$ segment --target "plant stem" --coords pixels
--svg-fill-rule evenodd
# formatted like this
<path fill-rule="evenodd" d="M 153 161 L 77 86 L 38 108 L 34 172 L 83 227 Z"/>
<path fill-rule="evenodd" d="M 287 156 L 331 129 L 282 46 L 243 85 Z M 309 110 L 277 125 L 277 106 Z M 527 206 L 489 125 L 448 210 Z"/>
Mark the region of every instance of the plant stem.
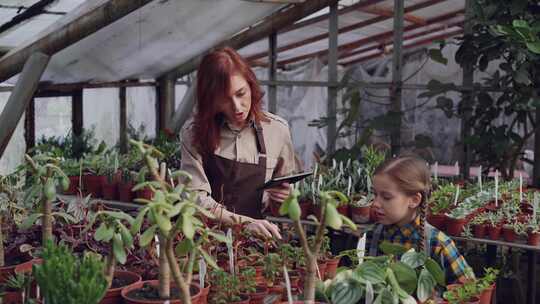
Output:
<path fill-rule="evenodd" d="M 105 277 L 107 281 L 107 285 L 108 289 L 110 289 L 112 285 L 113 277 L 114 279 L 115 266 L 116 262 L 113 251 L 112 242 L 110 246 L 110 251 L 108 255 L 106 260 L 105 271 Z"/>
<path fill-rule="evenodd" d="M 166 245 L 165 255 L 167 258 L 171 267 L 170 268 L 175 282 L 180 290 L 183 304 L 191 304 L 191 299 L 189 285 L 184 279 L 177 261 L 176 260 L 174 252 L 174 248 L 173 239 L 170 237 Z"/>
<path fill-rule="evenodd" d="M 158 236 L 159 242 L 159 247 L 160 251 L 159 260 L 159 294 L 161 299 L 170 299 L 170 269 L 166 253 L 167 249 L 167 238 L 163 235 L 160 232 Z"/>
<path fill-rule="evenodd" d="M 53 237 L 52 226 L 52 201 L 47 200 L 49 199 L 44 198 L 42 202 L 42 215 L 43 213 L 42 220 L 42 244 L 44 247 L 46 243 L 50 240 L 52 241 Z"/>

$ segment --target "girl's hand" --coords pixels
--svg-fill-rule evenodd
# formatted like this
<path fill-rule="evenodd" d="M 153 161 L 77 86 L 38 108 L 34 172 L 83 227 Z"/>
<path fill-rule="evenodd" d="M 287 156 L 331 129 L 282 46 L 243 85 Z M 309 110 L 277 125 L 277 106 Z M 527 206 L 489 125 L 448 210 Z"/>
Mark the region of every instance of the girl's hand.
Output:
<path fill-rule="evenodd" d="M 291 192 L 289 183 L 283 183 L 279 186 L 274 188 L 271 188 L 266 190 L 269 195 L 270 199 L 274 202 L 281 203 L 287 199 Z"/>

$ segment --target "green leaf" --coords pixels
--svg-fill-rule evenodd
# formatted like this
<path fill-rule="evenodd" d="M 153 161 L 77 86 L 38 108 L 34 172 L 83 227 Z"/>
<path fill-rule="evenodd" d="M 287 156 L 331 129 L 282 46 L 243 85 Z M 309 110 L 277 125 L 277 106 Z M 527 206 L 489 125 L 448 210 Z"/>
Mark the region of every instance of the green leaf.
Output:
<path fill-rule="evenodd" d="M 224 243 L 231 243 L 231 240 L 224 234 L 220 232 L 221 233 L 217 233 L 212 231 L 207 231 L 207 233 L 218 241 Z"/>
<path fill-rule="evenodd" d="M 122 237 L 123 243 L 126 248 L 131 248 L 133 245 L 133 237 L 129 229 L 126 227 L 121 223 L 119 223 L 119 227 L 120 233 Z"/>
<path fill-rule="evenodd" d="M 155 225 L 149 228 L 142 234 L 140 238 L 139 243 L 141 247 L 145 247 L 150 244 L 154 237 L 156 232 L 156 229 L 159 228 Z"/>
<path fill-rule="evenodd" d="M 41 213 L 34 213 L 30 215 L 20 224 L 20 226 L 19 227 L 24 230 L 26 230 L 32 227 L 34 224 L 42 215 Z"/>
<path fill-rule="evenodd" d="M 379 246 L 379 248 L 384 254 L 401 255 L 408 251 L 407 250 L 404 246 L 386 241 L 383 241 Z"/>
<path fill-rule="evenodd" d="M 134 220 L 132 216 L 123 212 L 117 211 L 101 211 L 101 213 L 105 214 L 110 217 L 121 220 L 125 220 L 131 224 Z"/>
<path fill-rule="evenodd" d="M 397 304 L 398 302 L 398 298 L 388 289 L 391 287 L 387 287 L 387 288 L 382 289 L 377 298 L 375 299 L 374 304 Z"/>
<path fill-rule="evenodd" d="M 123 246 L 123 241 L 121 235 L 117 233 L 115 233 L 113 237 L 113 252 L 116 259 L 120 264 L 124 264 L 126 262 L 126 258 L 127 258 L 125 250 Z"/>
<path fill-rule="evenodd" d="M 282 203 L 279 209 L 279 214 L 283 216 L 287 215 L 289 211 L 289 205 L 291 201 L 289 198 Z"/>
<path fill-rule="evenodd" d="M 430 257 L 429 256 L 426 260 L 425 265 L 426 268 L 431 274 L 434 278 L 437 283 L 441 286 L 446 286 L 445 275 L 443 270 L 437 262 L 435 261 Z"/>
<path fill-rule="evenodd" d="M 345 304 L 356 303 L 362 298 L 363 292 L 362 294 L 363 289 L 359 288 L 359 284 L 352 280 L 344 280 L 338 282 L 332 286 L 331 293 L 330 297 L 333 304 Z"/>
<path fill-rule="evenodd" d="M 213 268 L 215 269 L 219 269 L 219 267 L 215 261 L 204 249 L 200 248 L 198 248 L 199 251 L 208 265 Z"/>
<path fill-rule="evenodd" d="M 289 217 L 291 220 L 296 221 L 300 220 L 301 214 L 301 209 L 299 204 L 297 200 L 295 199 L 293 199 L 289 202 L 288 207 L 288 213 Z"/>
<path fill-rule="evenodd" d="M 176 254 L 179 256 L 185 256 L 189 254 L 194 247 L 194 242 L 190 239 L 185 238 L 178 244 L 175 250 Z"/>
<path fill-rule="evenodd" d="M 344 225 L 348 226 L 350 229 L 355 230 L 357 229 L 357 227 L 355 223 L 347 217 L 343 215 L 341 215 L 342 220 Z"/>
<path fill-rule="evenodd" d="M 114 231 L 115 230 L 110 227 L 104 223 L 101 223 L 94 235 L 94 239 L 99 242 L 100 241 L 109 242 L 113 237 Z"/>
<path fill-rule="evenodd" d="M 172 225 L 170 219 L 167 218 L 159 212 L 155 212 L 154 214 L 156 222 L 162 232 L 162 233 L 166 234 L 172 229 Z"/>
<path fill-rule="evenodd" d="M 192 221 L 190 216 L 186 214 L 182 214 L 182 230 L 186 238 L 193 239 L 193 238 L 195 231 Z"/>
<path fill-rule="evenodd" d="M 336 230 L 340 229 L 343 223 L 343 221 L 341 215 L 337 210 L 335 205 L 331 203 L 327 203 L 326 206 L 325 216 L 325 220 L 324 223 L 328 226 Z"/>
<path fill-rule="evenodd" d="M 149 208 L 146 207 L 139 211 L 139 212 L 137 216 L 131 225 L 130 231 L 131 229 L 131 234 L 134 235 L 138 234 L 141 228 L 145 216 L 149 209 Z"/>
<path fill-rule="evenodd" d="M 447 59 L 443 56 L 442 51 L 441 49 L 430 49 L 428 52 L 429 57 L 434 61 L 439 63 L 445 65 L 448 63 L 448 59 Z"/>
<path fill-rule="evenodd" d="M 528 22 L 524 20 L 514 20 L 512 24 L 514 28 L 515 27 L 518 27 L 525 28 L 529 29 L 530 28 Z"/>
<path fill-rule="evenodd" d="M 425 302 L 428 298 L 430 298 L 434 290 L 436 284 L 435 280 L 431 274 L 426 270 L 428 269 L 423 268 L 420 273 L 418 280 L 417 296 L 418 298 L 421 302 Z"/>
<path fill-rule="evenodd" d="M 537 41 L 533 42 L 527 42 L 526 45 L 528 49 L 532 52 L 536 54 L 540 54 L 540 41 Z"/>
<path fill-rule="evenodd" d="M 208 210 L 198 205 L 194 205 L 195 208 L 202 214 L 206 217 L 212 219 L 216 218 L 215 217 L 215 215 L 213 214 Z"/>
<path fill-rule="evenodd" d="M 407 292 L 408 294 L 412 294 L 415 290 L 417 285 L 417 279 L 415 270 L 409 266 L 401 262 L 393 263 L 390 267 L 394 272 L 397 280 L 401 288 Z"/>
<path fill-rule="evenodd" d="M 371 282 L 374 285 L 379 283 L 383 283 L 385 280 L 385 270 L 375 263 L 371 261 L 366 261 L 358 266 L 356 270 L 353 272 L 354 278 L 360 278 L 363 280 Z"/>
<path fill-rule="evenodd" d="M 401 262 L 402 262 L 415 269 L 419 267 L 424 265 L 426 260 L 426 256 L 424 252 L 419 252 L 409 251 L 405 253 L 404 253 L 401 258 Z"/>

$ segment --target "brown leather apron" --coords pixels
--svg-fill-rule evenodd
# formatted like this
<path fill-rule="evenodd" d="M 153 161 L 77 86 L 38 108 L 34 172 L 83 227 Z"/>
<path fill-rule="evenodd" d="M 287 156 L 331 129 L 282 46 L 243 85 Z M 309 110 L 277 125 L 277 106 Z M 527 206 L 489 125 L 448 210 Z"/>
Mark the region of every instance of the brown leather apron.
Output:
<path fill-rule="evenodd" d="M 259 122 L 255 122 L 252 126 L 256 130 L 257 147 L 259 154 L 258 164 L 244 163 L 222 157 L 214 154 L 206 157 L 203 161 L 204 170 L 211 186 L 212 194 L 212 198 L 222 205 L 226 206 L 227 210 L 243 215 L 259 219 L 262 219 L 262 210 L 263 206 L 262 202 L 263 190 L 258 190 L 265 184 L 266 166 L 266 150 L 262 128 Z"/>

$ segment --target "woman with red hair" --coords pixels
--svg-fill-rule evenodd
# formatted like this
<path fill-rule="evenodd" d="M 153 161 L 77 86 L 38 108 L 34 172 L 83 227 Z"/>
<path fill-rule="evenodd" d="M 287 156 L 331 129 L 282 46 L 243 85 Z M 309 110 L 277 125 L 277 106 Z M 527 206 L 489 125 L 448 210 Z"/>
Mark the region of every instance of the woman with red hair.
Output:
<path fill-rule="evenodd" d="M 181 169 L 191 174 L 193 178 L 189 187 L 199 192 L 199 197 L 202 204 L 225 222 L 248 222 L 247 228 L 266 237 L 281 237 L 277 226 L 263 219 L 262 214 L 264 207 L 273 202 L 282 203 L 289 194 L 289 185 L 285 183 L 276 188 L 261 190 L 265 182 L 275 177 L 290 175 L 296 171 L 295 155 L 287 122 L 281 118 L 262 110 L 262 101 L 263 93 L 252 70 L 243 58 L 232 48 L 223 48 L 207 54 L 201 62 L 197 73 L 196 110 L 192 121 L 187 123 L 182 132 L 182 165 Z"/>

